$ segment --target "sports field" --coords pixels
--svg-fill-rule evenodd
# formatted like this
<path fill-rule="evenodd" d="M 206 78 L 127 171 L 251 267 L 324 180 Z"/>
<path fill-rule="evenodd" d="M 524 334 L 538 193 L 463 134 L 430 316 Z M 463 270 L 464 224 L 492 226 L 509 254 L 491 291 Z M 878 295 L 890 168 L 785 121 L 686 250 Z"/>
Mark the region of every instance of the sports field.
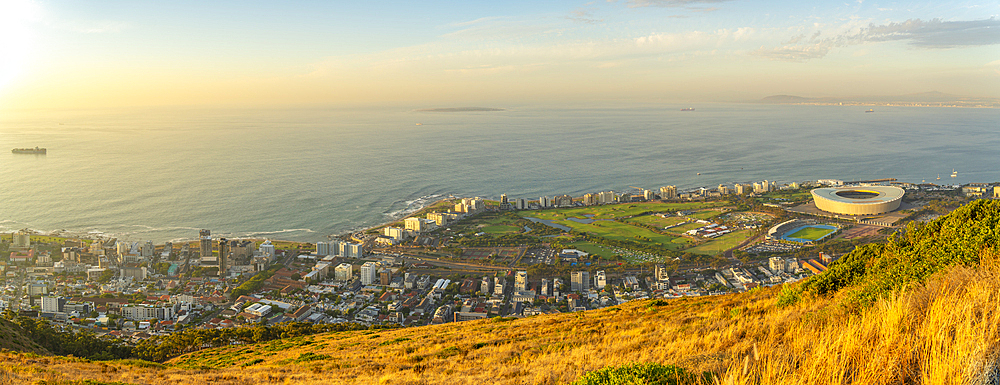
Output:
<path fill-rule="evenodd" d="M 812 225 L 808 226 L 805 226 L 783 237 L 783 238 L 794 241 L 804 240 L 805 241 L 816 241 L 824 238 L 837 230 L 835 227 L 826 225 Z"/>

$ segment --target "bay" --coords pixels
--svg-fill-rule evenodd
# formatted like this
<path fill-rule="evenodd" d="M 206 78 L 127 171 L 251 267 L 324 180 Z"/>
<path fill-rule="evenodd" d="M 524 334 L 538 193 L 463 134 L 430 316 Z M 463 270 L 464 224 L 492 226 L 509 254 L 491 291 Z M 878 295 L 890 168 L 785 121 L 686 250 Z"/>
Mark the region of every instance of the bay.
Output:
<path fill-rule="evenodd" d="M 195 238 L 199 228 L 212 229 L 213 235 L 313 241 L 388 221 L 447 195 L 523 198 L 627 189 L 630 185 L 653 189 L 672 184 L 682 189 L 761 180 L 788 182 L 828 178 L 856 180 L 892 177 L 911 182 L 965 183 L 999 181 L 1000 109 L 876 107 L 874 113 L 863 113 L 868 107 L 741 104 L 695 104 L 696 111 L 682 112 L 679 105 L 603 106 L 501 106 L 505 111 L 467 112 L 424 112 L 413 106 L 356 108 L 248 109 L 159 109 L 3 112 L 0 117 L 0 184 L 0 232 L 26 228 L 47 232 L 62 230 L 76 234 L 101 233 L 135 241 L 148 239 L 157 242 Z M 46 156 L 11 154 L 5 149 L 37 146 L 49 148 Z"/>

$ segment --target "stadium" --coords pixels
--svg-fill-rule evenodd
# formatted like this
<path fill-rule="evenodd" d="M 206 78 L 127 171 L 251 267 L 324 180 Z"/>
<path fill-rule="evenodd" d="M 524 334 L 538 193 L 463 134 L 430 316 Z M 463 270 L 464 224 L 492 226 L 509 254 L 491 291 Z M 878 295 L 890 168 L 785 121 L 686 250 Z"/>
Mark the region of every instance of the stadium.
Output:
<path fill-rule="evenodd" d="M 793 242 L 801 244 L 812 244 L 821 241 L 838 233 L 840 229 L 835 226 L 827 224 L 819 224 L 811 220 L 805 220 L 793 219 L 781 223 L 769 229 L 766 239 L 771 240 L 777 240 Z"/>
<path fill-rule="evenodd" d="M 890 186 L 869 186 L 863 187 L 818 188 L 811 191 L 816 207 L 821 210 L 832 213 L 847 215 L 873 215 L 886 213 L 898 209 L 905 191 L 901 188 Z"/>

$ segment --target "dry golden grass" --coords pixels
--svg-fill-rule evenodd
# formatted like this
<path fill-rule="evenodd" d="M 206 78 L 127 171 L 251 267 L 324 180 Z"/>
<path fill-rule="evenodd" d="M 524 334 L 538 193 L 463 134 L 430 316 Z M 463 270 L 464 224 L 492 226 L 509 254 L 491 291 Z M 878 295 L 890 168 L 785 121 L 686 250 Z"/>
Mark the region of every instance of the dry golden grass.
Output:
<path fill-rule="evenodd" d="M 97 380 L 133 383 L 292 384 L 433 384 L 440 383 L 555 384 L 571 382 L 585 372 L 633 362 L 655 362 L 680 366 L 694 372 L 714 372 L 720 384 L 959 384 L 995 383 L 1000 376 L 1000 272 L 992 266 L 979 271 L 956 267 L 920 286 L 861 311 L 844 308 L 838 298 L 808 298 L 793 306 L 778 309 L 775 304 L 780 288 L 719 297 L 635 302 L 608 309 L 506 321 L 487 320 L 407 329 L 336 333 L 252 345 L 206 350 L 173 359 L 165 369 L 143 368 L 120 364 L 85 363 L 56 358 L 34 358 L 13 354 L 0 354 L 0 383 L 23 383 L 37 380 L 58 381 Z"/>

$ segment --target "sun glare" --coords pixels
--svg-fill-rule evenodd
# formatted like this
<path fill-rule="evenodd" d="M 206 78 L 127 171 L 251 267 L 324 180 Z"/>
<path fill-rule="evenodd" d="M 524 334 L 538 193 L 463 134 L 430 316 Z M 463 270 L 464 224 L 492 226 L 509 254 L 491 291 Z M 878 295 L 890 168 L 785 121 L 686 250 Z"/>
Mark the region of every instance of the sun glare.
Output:
<path fill-rule="evenodd" d="M 28 0 L 0 0 L 0 92 L 4 91 L 13 80 L 20 74 L 26 63 L 32 47 L 33 39 L 31 25 L 34 21 L 37 21 L 40 14 L 40 8 L 35 2 Z"/>

